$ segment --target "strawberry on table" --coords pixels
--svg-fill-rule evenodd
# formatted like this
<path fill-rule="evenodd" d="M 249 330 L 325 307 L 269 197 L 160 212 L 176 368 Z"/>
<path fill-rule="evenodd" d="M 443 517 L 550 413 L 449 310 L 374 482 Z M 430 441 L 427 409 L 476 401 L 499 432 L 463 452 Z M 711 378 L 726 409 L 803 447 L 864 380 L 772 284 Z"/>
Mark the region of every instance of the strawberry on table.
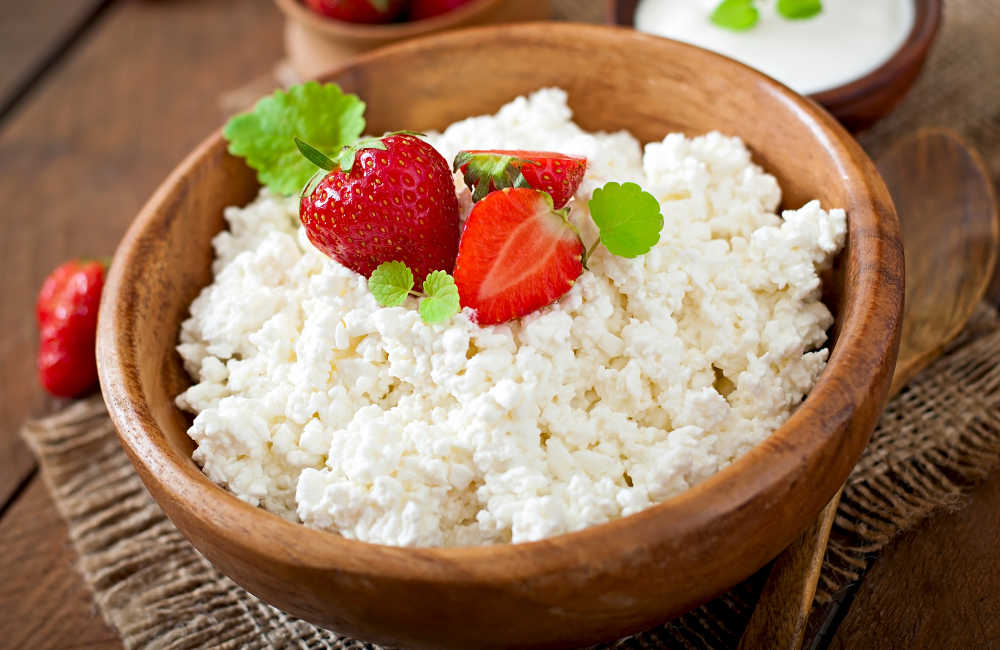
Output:
<path fill-rule="evenodd" d="M 411 20 L 420 20 L 429 18 L 449 12 L 463 5 L 467 4 L 472 0 L 412 0 L 409 12 L 409 16 Z"/>
<path fill-rule="evenodd" d="M 97 316 L 106 268 L 101 262 L 74 260 L 57 267 L 46 279 L 36 300 L 36 313 L 41 339 L 37 363 L 40 382 L 53 396 L 72 397 L 81 395 L 97 383 L 97 375 L 95 351 Z"/>
<path fill-rule="evenodd" d="M 316 12 L 335 19 L 348 22 L 376 24 L 389 22 L 399 14 L 405 4 L 403 0 L 305 0 L 306 5 Z"/>
<path fill-rule="evenodd" d="M 347 267 L 367 277 L 383 262 L 400 261 L 411 269 L 419 285 L 434 270 L 450 272 L 454 265 L 459 239 L 459 208 L 451 171 L 447 162 L 434 148 L 413 134 L 397 133 L 362 141 L 343 150 L 334 161 L 304 142 L 297 142 L 304 155 L 327 172 L 318 183 L 308 186 L 300 202 L 300 217 L 309 238 L 318 249 Z"/>
<path fill-rule="evenodd" d="M 554 207 L 559 210 L 572 198 L 584 177 L 587 166 L 587 158 L 553 152 L 512 150 L 470 150 L 460 152 L 455 158 L 454 169 L 463 173 L 466 183 L 473 191 L 473 199 L 479 201 L 489 192 L 509 187 L 528 187 L 547 192 L 552 196 Z"/>
<path fill-rule="evenodd" d="M 475 205 L 466 222 L 460 245 L 454 276 L 462 306 L 476 310 L 476 322 L 481 325 L 496 324 L 520 317 L 551 303 L 566 292 L 583 270 L 584 247 L 575 229 L 568 223 L 566 211 L 554 209 L 551 197 L 547 193 L 525 188 L 509 188 L 489 194 Z"/>

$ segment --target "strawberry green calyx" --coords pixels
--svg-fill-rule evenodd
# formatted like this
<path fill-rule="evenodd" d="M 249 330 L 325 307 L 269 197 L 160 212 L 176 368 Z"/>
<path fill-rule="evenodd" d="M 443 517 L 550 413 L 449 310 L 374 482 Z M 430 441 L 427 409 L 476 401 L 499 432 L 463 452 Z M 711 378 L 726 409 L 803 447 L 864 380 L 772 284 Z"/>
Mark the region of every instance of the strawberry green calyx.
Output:
<path fill-rule="evenodd" d="M 331 158 L 314 147 L 296 137 L 294 142 L 302 155 L 315 165 L 323 170 L 330 171 L 337 168 L 346 173 L 351 171 L 357 153 L 365 149 L 387 150 L 382 138 L 395 135 L 406 135 L 421 137 L 425 134 L 412 131 L 403 130 L 401 131 L 387 132 L 381 136 L 363 138 L 350 145 L 342 147 L 336 157 Z"/>
<path fill-rule="evenodd" d="M 330 171 L 336 166 L 336 163 L 320 150 L 295 136 L 294 141 L 297 148 L 304 157 L 315 165 L 323 170 Z"/>
<path fill-rule="evenodd" d="M 388 9 L 390 4 L 389 0 L 368 0 L 373 7 L 380 12 L 386 12 Z"/>
<path fill-rule="evenodd" d="M 530 186 L 521 171 L 523 165 L 540 165 L 536 162 L 510 155 L 461 151 L 455 158 L 453 167 L 455 171 L 462 169 L 466 185 L 473 189 L 473 201 L 477 202 L 486 196 L 490 191 L 508 188 L 526 188 Z"/>

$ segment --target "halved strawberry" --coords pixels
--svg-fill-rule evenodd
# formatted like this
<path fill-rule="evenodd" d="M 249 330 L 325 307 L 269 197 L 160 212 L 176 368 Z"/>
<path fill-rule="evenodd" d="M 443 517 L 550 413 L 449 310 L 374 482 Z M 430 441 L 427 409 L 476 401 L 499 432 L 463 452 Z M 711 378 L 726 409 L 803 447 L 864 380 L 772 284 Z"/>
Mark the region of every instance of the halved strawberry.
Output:
<path fill-rule="evenodd" d="M 476 309 L 476 322 L 481 325 L 497 324 L 523 316 L 554 301 L 568 291 L 583 271 L 582 258 L 584 247 L 575 229 L 569 224 L 565 210 L 554 210 L 552 198 L 544 192 L 523 188 L 509 188 L 489 194 L 475 205 L 467 220 L 460 242 L 454 275 L 462 306 Z"/>
<path fill-rule="evenodd" d="M 509 187 L 529 187 L 547 192 L 551 195 L 555 209 L 563 207 L 573 196 L 585 175 L 587 164 L 587 158 L 553 152 L 512 150 L 470 150 L 461 152 L 455 157 L 454 170 L 461 170 L 469 187 L 474 188 L 473 199 L 478 202 L 489 192 Z"/>

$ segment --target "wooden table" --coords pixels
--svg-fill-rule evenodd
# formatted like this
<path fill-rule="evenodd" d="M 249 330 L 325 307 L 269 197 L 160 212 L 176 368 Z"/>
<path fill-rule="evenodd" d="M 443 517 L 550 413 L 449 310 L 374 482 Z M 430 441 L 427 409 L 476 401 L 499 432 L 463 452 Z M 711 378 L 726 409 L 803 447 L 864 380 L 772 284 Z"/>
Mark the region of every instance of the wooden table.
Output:
<path fill-rule="evenodd" d="M 7 0 L 0 4 L 0 187 L 4 210 L 0 223 L 0 255 L 7 272 L 0 277 L 0 383 L 6 392 L 0 406 L 0 561 L 0 646 L 15 648 L 121 647 L 116 635 L 102 621 L 74 567 L 75 557 L 64 527 L 37 472 L 35 461 L 16 433 L 25 418 L 50 412 L 61 404 L 45 398 L 35 381 L 33 363 L 37 343 L 33 315 L 34 295 L 47 271 L 68 257 L 110 254 L 133 216 L 162 179 L 190 149 L 225 119 L 219 102 L 223 93 L 270 74 L 282 56 L 281 20 L 269 0 Z M 973 494 L 966 509 L 936 518 L 891 546 L 873 566 L 841 625 L 818 640 L 819 647 L 848 648 L 1000 648 L 1000 475 L 995 475 Z"/>

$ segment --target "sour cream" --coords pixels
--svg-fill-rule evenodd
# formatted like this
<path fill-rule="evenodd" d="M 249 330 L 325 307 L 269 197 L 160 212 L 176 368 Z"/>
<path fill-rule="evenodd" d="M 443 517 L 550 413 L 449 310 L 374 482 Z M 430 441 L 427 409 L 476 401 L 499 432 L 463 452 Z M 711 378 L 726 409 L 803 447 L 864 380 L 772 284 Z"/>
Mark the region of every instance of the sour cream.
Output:
<path fill-rule="evenodd" d="M 779 80 L 804 95 L 830 89 L 862 77 L 886 62 L 905 41 L 913 25 L 915 9 L 913 0 L 825 0 L 822 12 L 808 19 L 788 20 L 776 12 L 776 0 L 758 0 L 759 22 L 752 28 L 743 32 L 736 32 L 716 26 L 708 19 L 720 0 L 640 0 L 635 15 L 635 26 L 638 30 L 691 43 L 718 52 L 747 64 Z"/>

